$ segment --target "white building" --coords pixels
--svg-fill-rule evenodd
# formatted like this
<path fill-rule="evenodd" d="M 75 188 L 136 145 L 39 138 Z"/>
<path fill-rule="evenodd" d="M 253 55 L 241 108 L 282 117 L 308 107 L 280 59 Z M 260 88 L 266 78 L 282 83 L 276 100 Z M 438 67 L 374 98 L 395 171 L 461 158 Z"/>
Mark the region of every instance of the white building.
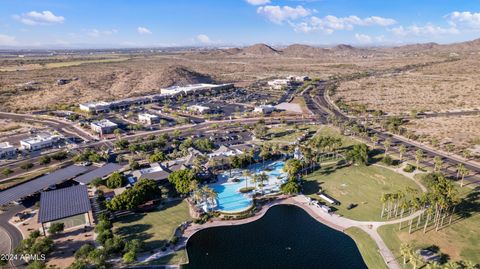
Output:
<path fill-rule="evenodd" d="M 118 128 L 118 125 L 115 123 L 107 119 L 102 119 L 104 120 L 96 121 L 91 123 L 91 130 L 101 135 L 106 134 L 113 133 L 114 130 Z"/>
<path fill-rule="evenodd" d="M 290 86 L 292 81 L 289 79 L 276 79 L 274 80 L 268 81 L 267 84 L 273 89 L 279 90 L 283 88 L 284 87 L 288 87 Z"/>
<path fill-rule="evenodd" d="M 5 158 L 11 157 L 15 155 L 16 153 L 16 148 L 9 144 L 11 143 L 8 142 L 1 142 L 0 145 L 0 159 Z"/>
<path fill-rule="evenodd" d="M 110 107 L 110 103 L 102 101 L 98 102 L 96 102 L 80 104 L 79 106 L 80 110 L 92 113 L 106 112 L 109 111 Z"/>
<path fill-rule="evenodd" d="M 271 105 L 259 105 L 261 106 L 256 106 L 254 110 L 254 113 L 257 113 L 268 114 L 274 111 L 275 109 L 275 107 Z"/>
<path fill-rule="evenodd" d="M 57 143 L 60 139 L 60 136 L 56 135 L 48 134 L 40 134 L 35 137 L 28 138 L 20 141 L 21 149 L 33 151 L 42 149 L 50 147 Z"/>
<path fill-rule="evenodd" d="M 156 115 L 145 113 L 141 114 L 139 114 L 138 117 L 139 122 L 149 125 L 156 124 L 160 122 L 160 117 Z"/>
<path fill-rule="evenodd" d="M 173 96 L 180 95 L 186 95 L 193 94 L 202 93 L 210 91 L 224 90 L 232 88 L 234 88 L 234 84 L 222 84 L 218 85 L 212 84 L 190 84 L 192 85 L 182 86 L 173 86 L 166 88 L 162 88 L 161 90 L 161 94 L 165 94 Z"/>
<path fill-rule="evenodd" d="M 192 105 L 187 108 L 189 111 L 202 114 L 207 113 L 210 111 L 210 108 L 206 106 L 196 105 Z"/>

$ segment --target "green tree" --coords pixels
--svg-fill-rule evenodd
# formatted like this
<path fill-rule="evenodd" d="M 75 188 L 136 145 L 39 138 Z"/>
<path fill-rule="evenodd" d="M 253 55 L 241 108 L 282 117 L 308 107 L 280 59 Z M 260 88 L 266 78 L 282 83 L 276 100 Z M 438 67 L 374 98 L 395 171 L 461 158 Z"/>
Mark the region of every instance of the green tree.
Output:
<path fill-rule="evenodd" d="M 190 169 L 182 169 L 184 170 L 180 170 L 172 172 L 168 177 L 169 182 L 172 183 L 175 187 L 176 191 L 181 194 L 184 195 L 192 191 L 190 182 L 194 181 L 198 181 L 196 177 L 196 175 L 194 171 Z"/>
<path fill-rule="evenodd" d="M 31 262 L 24 268 L 29 269 L 43 269 L 47 268 L 44 262 L 39 260 L 35 260 Z"/>
<path fill-rule="evenodd" d="M 75 253 L 75 259 L 78 260 L 87 260 L 88 258 L 89 253 L 95 249 L 92 245 L 88 244 L 83 244 Z"/>
<path fill-rule="evenodd" d="M 301 161 L 299 160 L 294 159 L 290 159 L 286 161 L 283 170 L 291 177 L 292 177 L 298 174 L 300 171 L 302 167 Z"/>
<path fill-rule="evenodd" d="M 399 147 L 399 152 L 400 162 L 404 161 L 403 160 L 403 157 L 407 150 L 406 146 L 403 144 L 402 143 Z"/>
<path fill-rule="evenodd" d="M 49 164 L 51 161 L 51 157 L 50 157 L 47 155 L 43 156 L 40 158 L 40 163 L 44 165 Z"/>
<path fill-rule="evenodd" d="M 111 175 L 110 175 L 106 181 L 106 186 L 111 189 L 119 188 L 123 186 L 125 182 L 125 179 L 123 175 L 118 172 L 115 172 Z"/>
<path fill-rule="evenodd" d="M 7 176 L 13 173 L 14 171 L 9 168 L 6 168 L 2 170 L 2 174 L 5 176 Z"/>
<path fill-rule="evenodd" d="M 287 183 L 283 184 L 282 184 L 280 188 L 283 193 L 288 194 L 298 194 L 300 191 L 300 185 L 294 180 L 289 180 Z"/>
<path fill-rule="evenodd" d="M 384 140 L 383 145 L 385 149 L 385 155 L 388 155 L 388 152 L 391 146 L 391 140 L 392 139 L 388 138 Z"/>
<path fill-rule="evenodd" d="M 419 167 L 420 163 L 423 159 L 424 158 L 424 154 L 422 150 L 420 149 L 418 149 L 415 154 L 416 164 L 417 169 L 421 168 Z"/>
<path fill-rule="evenodd" d="M 140 168 L 140 164 L 136 161 L 130 161 L 129 164 L 130 169 L 132 170 L 136 170 Z"/>
<path fill-rule="evenodd" d="M 119 149 L 123 149 L 121 150 L 128 148 L 129 144 L 128 140 L 122 139 L 120 139 L 115 142 L 115 147 Z"/>
<path fill-rule="evenodd" d="M 62 232 L 64 229 L 64 223 L 58 222 L 54 223 L 52 223 L 49 228 L 48 231 L 51 234 L 56 234 Z"/>
<path fill-rule="evenodd" d="M 355 144 L 351 150 L 347 152 L 346 156 L 348 160 L 352 161 L 357 164 L 367 165 L 368 161 L 368 149 L 367 145 L 363 144 Z"/>
<path fill-rule="evenodd" d="M 29 162 L 30 163 L 25 163 L 20 166 L 20 168 L 24 170 L 28 170 L 34 167 L 34 164 Z"/>
<path fill-rule="evenodd" d="M 157 199 L 161 197 L 161 191 L 155 181 L 150 179 L 140 179 L 133 187 L 126 190 L 121 194 L 116 196 L 106 204 L 108 209 L 115 211 L 118 210 L 131 210 L 144 203 L 151 200 Z"/>

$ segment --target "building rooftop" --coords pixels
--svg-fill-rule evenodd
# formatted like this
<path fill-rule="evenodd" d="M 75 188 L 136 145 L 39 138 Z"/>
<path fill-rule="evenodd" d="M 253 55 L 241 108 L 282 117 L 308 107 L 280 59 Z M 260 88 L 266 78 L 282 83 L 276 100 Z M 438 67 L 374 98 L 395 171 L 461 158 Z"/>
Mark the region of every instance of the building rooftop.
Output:
<path fill-rule="evenodd" d="M 38 222 L 43 223 L 61 219 L 85 213 L 92 211 L 88 193 L 87 187 L 83 185 L 78 185 L 70 187 L 41 193 L 39 214 L 38 217 Z"/>
<path fill-rule="evenodd" d="M 84 103 L 80 105 L 91 108 L 101 107 L 108 106 L 111 104 L 109 102 L 101 101 L 98 102 Z"/>
<path fill-rule="evenodd" d="M 72 165 L 58 170 L 51 173 L 16 186 L 5 190 L 1 191 L 0 200 L 0 205 L 4 205 L 9 203 L 23 198 L 33 194 L 52 185 L 60 183 L 72 178 L 85 172 L 88 170 L 86 167 Z"/>
<path fill-rule="evenodd" d="M 57 135 L 42 133 L 44 134 L 38 134 L 37 136 L 28 138 L 21 140 L 21 142 L 29 144 L 32 144 L 39 143 L 51 140 L 57 138 L 59 138 L 59 136 Z"/>
<path fill-rule="evenodd" d="M 140 114 L 137 116 L 145 118 L 154 119 L 159 118 L 159 116 L 157 115 L 155 115 L 147 113 L 144 113 Z"/>
<path fill-rule="evenodd" d="M 82 184 L 88 184 L 97 178 L 102 178 L 112 173 L 121 169 L 122 167 L 121 165 L 114 163 L 108 163 L 108 164 L 82 175 L 74 179 L 76 181 Z"/>
<path fill-rule="evenodd" d="M 189 107 L 189 108 L 193 109 L 204 110 L 209 109 L 211 108 L 207 106 L 197 105 L 192 105 L 190 106 Z"/>
<path fill-rule="evenodd" d="M 0 149 L 4 149 L 13 148 L 13 146 L 8 142 L 0 142 Z"/>
<path fill-rule="evenodd" d="M 107 119 L 102 119 L 104 120 L 96 121 L 92 122 L 92 124 L 103 128 L 110 127 L 114 127 L 118 126 L 117 124 Z"/>

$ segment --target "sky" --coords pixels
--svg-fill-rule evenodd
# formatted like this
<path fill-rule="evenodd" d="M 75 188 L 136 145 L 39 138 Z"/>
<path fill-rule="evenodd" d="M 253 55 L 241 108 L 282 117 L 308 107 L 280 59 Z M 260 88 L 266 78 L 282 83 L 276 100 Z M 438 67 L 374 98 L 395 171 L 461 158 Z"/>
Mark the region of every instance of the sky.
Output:
<path fill-rule="evenodd" d="M 0 0 L 0 48 L 99 48 L 122 47 L 221 46 L 243 46 L 258 43 L 265 43 L 276 46 L 297 43 L 316 45 L 350 44 L 361 46 L 375 46 L 430 42 L 449 43 L 471 40 L 480 37 L 480 2 L 472 0 L 255 0 L 82 0 Z"/>

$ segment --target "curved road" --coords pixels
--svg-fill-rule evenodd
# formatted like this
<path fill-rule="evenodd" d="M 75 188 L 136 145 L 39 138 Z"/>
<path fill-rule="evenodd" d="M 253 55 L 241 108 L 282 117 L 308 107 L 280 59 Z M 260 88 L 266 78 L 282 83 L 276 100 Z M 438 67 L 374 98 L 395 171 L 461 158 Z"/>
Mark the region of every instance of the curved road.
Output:
<path fill-rule="evenodd" d="M 23 238 L 22 233 L 13 225 L 8 222 L 14 215 L 21 211 L 25 209 L 25 207 L 21 205 L 15 205 L 13 206 L 9 206 L 6 211 L 0 213 L 0 227 L 9 237 L 8 241 L 3 241 L 4 239 L 3 237 L 0 241 L 1 244 L 6 243 L 10 244 L 9 248 L 11 252 L 18 246 L 20 242 Z M 15 268 L 20 266 L 24 263 L 21 261 L 14 261 L 9 265 Z"/>

